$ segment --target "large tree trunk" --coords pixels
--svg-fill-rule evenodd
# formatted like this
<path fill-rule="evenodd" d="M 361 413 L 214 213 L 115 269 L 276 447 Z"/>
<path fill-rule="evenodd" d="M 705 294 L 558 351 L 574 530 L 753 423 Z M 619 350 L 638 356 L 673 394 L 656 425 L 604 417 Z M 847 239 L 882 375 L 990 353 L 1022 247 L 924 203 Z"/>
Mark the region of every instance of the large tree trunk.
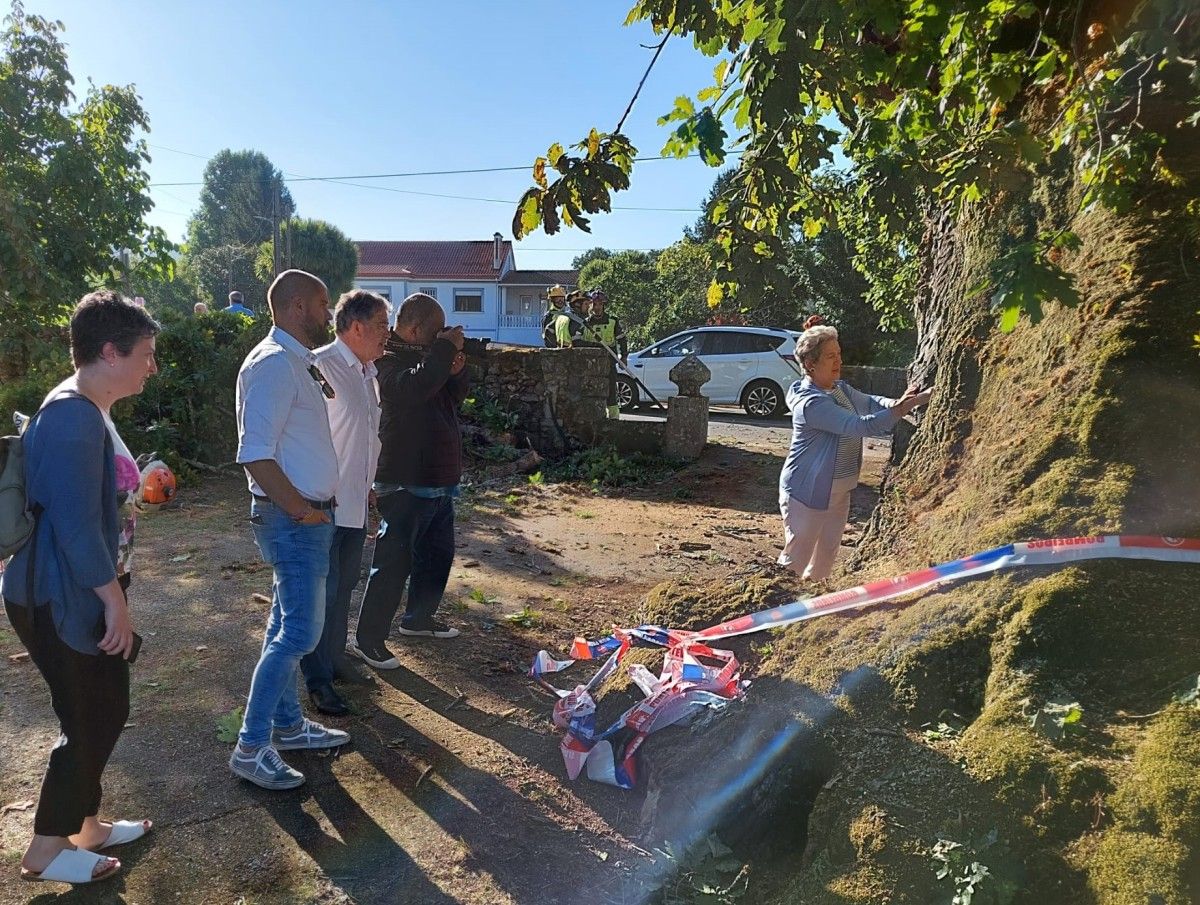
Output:
<path fill-rule="evenodd" d="M 768 832 L 753 839 L 760 901 L 846 903 L 950 901 L 957 877 L 974 861 L 988 868 L 974 902 L 1183 904 L 1200 900 L 1200 709 L 1172 703 L 1172 687 L 1200 670 L 1200 569 L 1189 565 L 1114 561 L 1050 571 L 1024 570 L 927 595 L 906 606 L 816 621 L 773 637 L 746 708 L 682 753 L 650 753 L 664 788 L 686 782 L 702 802 L 750 785 L 708 824 L 732 839 L 756 821 Z M 1068 160 L 957 222 L 947 215 L 930 218 L 926 238 L 914 376 L 937 386 L 929 410 L 885 480 L 881 502 L 843 584 L 876 579 L 1020 539 L 1110 533 L 1200 536 L 1200 357 L 1193 345 L 1199 305 L 1197 246 L 1178 214 L 1178 193 L 1197 194 L 1200 166 L 1189 131 L 1164 153 L 1181 186 L 1147 190 L 1134 213 L 1078 212 L 1079 191 Z M 1050 304 L 1043 321 L 1001 335 L 984 297 L 967 295 L 1009 239 L 1067 225 L 1083 243 L 1062 262 L 1077 279 L 1083 301 L 1075 310 Z M 1031 728 L 1031 715 L 1053 700 L 1080 703 L 1082 730 L 1053 741 Z M 806 728 L 764 766 L 746 754 L 725 770 L 723 753 L 756 737 L 764 748 L 779 744 L 781 707 Z M 940 881 L 928 853 L 938 838 L 959 842 L 964 861 Z M 693 764 L 710 756 L 712 777 L 697 783 Z M 930 739 L 922 727 L 950 726 Z M 674 811 L 658 828 L 684 820 Z M 787 848 L 808 839 L 803 855 Z"/>

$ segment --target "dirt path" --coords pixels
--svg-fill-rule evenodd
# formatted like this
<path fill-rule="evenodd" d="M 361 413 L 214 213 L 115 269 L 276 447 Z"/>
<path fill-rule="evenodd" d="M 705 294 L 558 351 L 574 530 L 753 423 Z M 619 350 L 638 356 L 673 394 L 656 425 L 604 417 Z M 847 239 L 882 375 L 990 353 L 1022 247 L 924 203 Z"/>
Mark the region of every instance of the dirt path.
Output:
<path fill-rule="evenodd" d="M 162 903 L 167 902 L 554 903 L 576 900 L 583 889 L 594 901 L 641 901 L 653 894 L 654 858 L 639 838 L 644 793 L 565 781 L 556 738 L 546 719 L 552 701 L 523 674 L 537 648 L 563 653 L 576 633 L 597 634 L 628 618 L 650 587 L 670 577 L 702 582 L 772 563 L 779 547 L 775 486 L 787 427 L 747 423 L 735 417 L 713 422 L 712 444 L 700 461 L 655 486 L 606 494 L 576 485 L 492 487 L 466 496 L 460 509 L 459 551 L 444 612 L 464 633 L 457 641 L 395 641 L 404 667 L 348 692 L 357 713 L 335 723 L 350 731 L 355 741 L 341 757 L 293 756 L 310 781 L 295 793 L 268 793 L 233 779 L 225 768 L 230 746 L 216 739 L 216 720 L 243 703 L 264 622 L 264 604 L 252 595 L 270 593 L 270 573 L 259 564 L 246 521 L 244 484 L 233 476 L 184 493 L 182 509 L 151 514 L 141 522 L 133 599 L 146 647 L 134 671 L 131 721 L 106 775 L 105 813 L 157 820 L 152 838 L 120 853 L 127 867 L 118 880 L 93 888 L 35 887 L 15 881 L 18 856 L 32 826 L 32 810 L 11 810 L 0 817 L 0 904 L 34 901 Z M 34 799 L 54 732 L 45 687 L 27 660 L 10 660 L 21 648 L 6 624 L 0 628 L 0 805 Z M 864 486 L 855 508 L 860 519 L 870 509 L 872 492 Z M 877 474 L 885 448 L 868 451 L 868 472 Z"/>

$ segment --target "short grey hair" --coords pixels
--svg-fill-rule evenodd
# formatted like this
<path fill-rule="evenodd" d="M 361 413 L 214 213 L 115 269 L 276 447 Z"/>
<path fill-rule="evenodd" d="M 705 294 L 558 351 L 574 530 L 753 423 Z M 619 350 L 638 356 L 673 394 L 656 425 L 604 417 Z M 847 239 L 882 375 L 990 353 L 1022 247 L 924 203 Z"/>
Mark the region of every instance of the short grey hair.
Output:
<path fill-rule="evenodd" d="M 347 332 L 354 322 L 368 323 L 380 310 L 390 314 L 390 306 L 384 297 L 376 293 L 360 289 L 355 289 L 343 293 L 339 298 L 334 311 L 335 328 L 338 335 Z"/>
<path fill-rule="evenodd" d="M 838 331 L 834 327 L 826 325 L 819 325 L 807 328 L 796 341 L 795 358 L 803 364 L 813 363 L 819 358 L 821 346 L 828 340 L 838 340 Z"/>

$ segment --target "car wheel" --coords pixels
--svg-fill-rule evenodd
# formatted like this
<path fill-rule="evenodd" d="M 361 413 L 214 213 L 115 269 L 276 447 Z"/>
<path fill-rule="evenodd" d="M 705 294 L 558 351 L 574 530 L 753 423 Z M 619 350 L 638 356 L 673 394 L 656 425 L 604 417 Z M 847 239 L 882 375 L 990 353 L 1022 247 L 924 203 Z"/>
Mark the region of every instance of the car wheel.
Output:
<path fill-rule="evenodd" d="M 638 395 L 637 390 L 632 380 L 627 377 L 619 376 L 616 379 L 616 397 L 617 403 L 620 409 L 627 412 L 636 409 L 638 402 Z"/>
<path fill-rule="evenodd" d="M 755 380 L 749 384 L 743 394 L 742 403 L 744 409 L 751 416 L 762 418 L 774 418 L 782 412 L 784 406 L 782 389 L 771 380 Z"/>

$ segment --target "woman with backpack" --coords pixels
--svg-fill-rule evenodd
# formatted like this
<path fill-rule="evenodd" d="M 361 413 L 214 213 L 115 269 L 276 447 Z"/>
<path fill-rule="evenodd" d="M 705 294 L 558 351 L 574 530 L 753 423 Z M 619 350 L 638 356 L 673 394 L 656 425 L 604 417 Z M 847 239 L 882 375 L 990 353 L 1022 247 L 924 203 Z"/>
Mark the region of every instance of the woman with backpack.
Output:
<path fill-rule="evenodd" d="M 126 597 L 139 472 L 135 460 L 117 433 L 109 413 L 113 402 L 139 393 L 156 370 L 155 338 L 161 328 L 145 310 L 107 289 L 84 296 L 71 316 L 70 335 L 74 374 L 50 393 L 23 433 L 26 503 L 36 518 L 33 534 L 4 570 L 0 586 L 8 619 L 46 682 L 62 733 L 50 756 L 35 815 L 34 836 L 20 863 L 23 879 L 84 883 L 111 877 L 120 870 L 120 861 L 98 853 L 141 837 L 152 827 L 150 821 L 100 821 L 101 776 L 129 714 L 129 664 L 138 650 Z"/>

